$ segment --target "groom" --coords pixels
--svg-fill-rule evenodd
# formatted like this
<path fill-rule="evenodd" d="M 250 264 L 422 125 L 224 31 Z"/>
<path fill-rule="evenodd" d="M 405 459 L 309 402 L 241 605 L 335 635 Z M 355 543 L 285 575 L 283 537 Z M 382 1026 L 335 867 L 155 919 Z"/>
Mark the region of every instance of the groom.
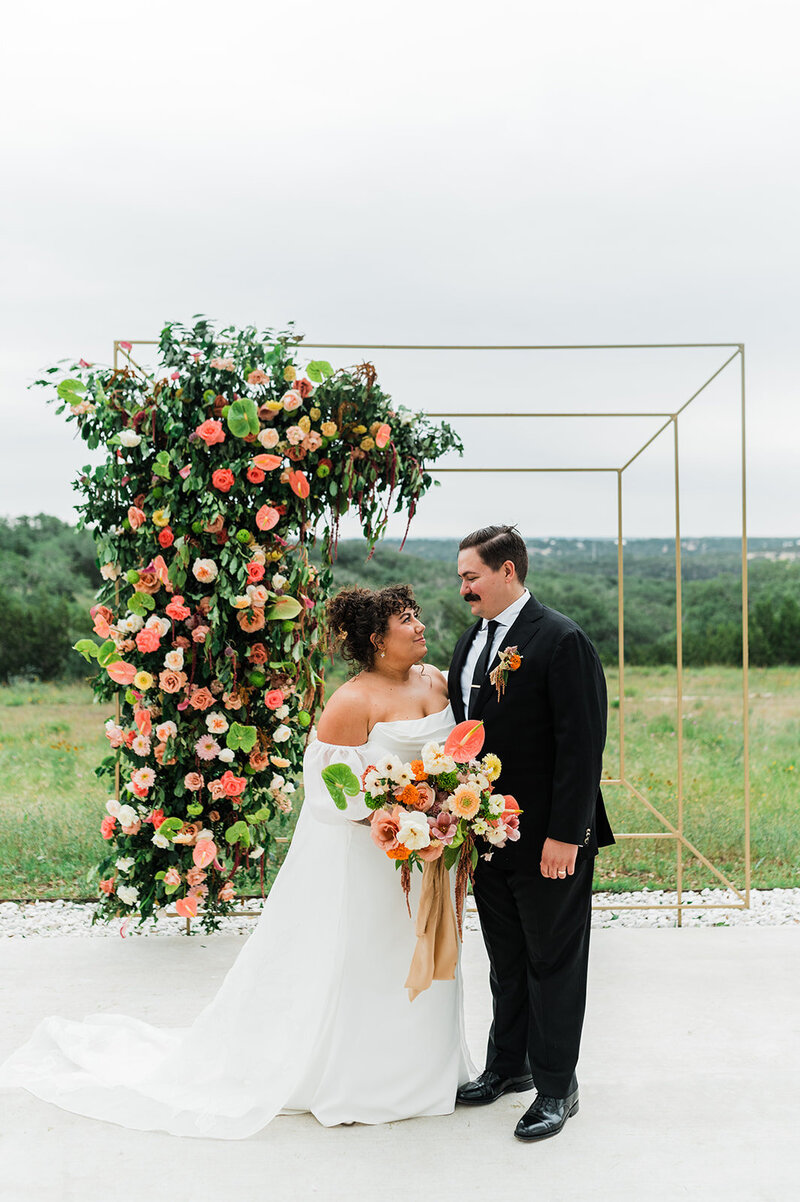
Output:
<path fill-rule="evenodd" d="M 525 541 L 512 526 L 488 526 L 463 538 L 457 557 L 462 596 L 479 620 L 458 639 L 449 673 L 449 693 L 456 720 L 482 719 L 485 725 L 484 751 L 497 754 L 503 764 L 496 791 L 514 796 L 522 811 L 519 840 L 478 859 L 473 888 L 489 960 L 493 1008 L 485 1071 L 457 1091 L 458 1102 L 475 1105 L 490 1103 L 507 1092 L 537 1088 L 537 1098 L 516 1125 L 515 1136 L 526 1141 L 556 1135 L 578 1108 L 576 1069 L 585 1004 L 593 865 L 598 846 L 614 843 L 599 787 L 606 729 L 607 699 L 603 671 L 593 644 L 574 621 L 540 603 L 524 586 L 528 563 Z M 499 697 L 488 676 L 504 647 L 516 647 L 522 662 L 507 674 L 505 692 Z"/>

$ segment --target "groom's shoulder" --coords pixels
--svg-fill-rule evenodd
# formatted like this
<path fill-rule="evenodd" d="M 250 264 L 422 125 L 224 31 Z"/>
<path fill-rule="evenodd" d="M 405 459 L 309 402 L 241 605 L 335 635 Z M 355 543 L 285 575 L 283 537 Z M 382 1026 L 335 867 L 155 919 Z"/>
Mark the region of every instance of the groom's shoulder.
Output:
<path fill-rule="evenodd" d="M 579 641 L 585 641 L 591 644 L 591 639 L 576 620 L 561 612 L 539 602 L 543 625 L 555 641 L 559 642 L 562 637 L 571 635 L 576 637 Z"/>

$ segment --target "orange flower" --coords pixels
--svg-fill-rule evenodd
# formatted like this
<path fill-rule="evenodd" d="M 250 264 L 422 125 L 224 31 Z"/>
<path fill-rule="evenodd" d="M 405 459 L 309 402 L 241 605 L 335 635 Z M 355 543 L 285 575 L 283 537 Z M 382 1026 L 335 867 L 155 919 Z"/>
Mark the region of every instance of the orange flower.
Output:
<path fill-rule="evenodd" d="M 511 672 L 516 670 L 521 666 L 522 658 L 518 653 L 512 653 L 508 659 L 508 668 Z"/>
<path fill-rule="evenodd" d="M 213 419 L 208 419 L 196 428 L 195 433 L 201 439 L 209 446 L 224 442 L 226 436 L 221 422 Z"/>
<path fill-rule="evenodd" d="M 462 783 L 455 791 L 451 799 L 451 811 L 460 817 L 471 819 L 476 815 L 480 807 L 480 794 L 472 787 Z"/>
<path fill-rule="evenodd" d="M 410 765 L 415 777 L 416 781 L 426 781 L 428 777 L 421 759 L 412 760 Z"/>
<path fill-rule="evenodd" d="M 412 850 L 399 843 L 396 848 L 386 850 L 386 854 L 390 859 L 397 860 L 407 860 L 411 853 Z"/>
<path fill-rule="evenodd" d="M 218 469 L 212 475 L 212 483 L 213 487 L 224 493 L 228 493 L 235 483 L 235 477 L 232 471 L 228 469 Z"/>
<path fill-rule="evenodd" d="M 214 697 L 208 689 L 203 687 L 195 689 L 189 699 L 191 707 L 200 710 L 206 710 L 215 703 Z"/>
<path fill-rule="evenodd" d="M 134 591 L 151 595 L 153 595 L 160 590 L 162 583 L 157 572 L 149 570 L 141 570 L 138 579 L 133 585 Z"/>
<path fill-rule="evenodd" d="M 186 685 L 188 678 L 185 672 L 164 669 L 159 676 L 159 686 L 162 691 L 168 693 L 173 694 L 178 692 Z"/>
<path fill-rule="evenodd" d="M 250 633 L 254 632 L 263 628 L 265 624 L 265 619 L 263 606 L 250 609 L 237 611 L 237 620 L 240 626 L 245 632 Z"/>
<path fill-rule="evenodd" d="M 420 794 L 416 787 L 412 784 L 408 784 L 401 790 L 395 790 L 395 796 L 397 801 L 408 807 L 416 809 L 419 805 L 420 801 Z"/>
<path fill-rule="evenodd" d="M 263 643 L 259 642 L 251 645 L 247 653 L 248 657 L 253 664 L 259 665 L 267 662 L 268 656 L 266 647 Z"/>
<path fill-rule="evenodd" d="M 249 758 L 250 767 L 255 771 L 261 771 L 266 768 L 269 762 L 269 757 L 267 753 L 255 747 L 250 753 Z"/>

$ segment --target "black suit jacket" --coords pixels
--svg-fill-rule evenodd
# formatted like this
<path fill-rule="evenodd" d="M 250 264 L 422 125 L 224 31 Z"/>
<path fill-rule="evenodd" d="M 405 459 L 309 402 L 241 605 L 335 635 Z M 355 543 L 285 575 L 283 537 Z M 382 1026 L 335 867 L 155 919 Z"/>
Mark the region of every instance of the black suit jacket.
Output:
<path fill-rule="evenodd" d="M 510 864 L 538 864 L 545 837 L 579 845 L 579 855 L 595 855 L 599 846 L 614 843 L 600 788 L 607 719 L 607 695 L 604 675 L 595 647 L 577 623 L 531 597 L 504 638 L 488 670 L 497 665 L 500 649 L 516 645 L 523 661 L 518 669 L 507 674 L 505 693 L 498 699 L 496 689 L 490 682 L 488 672 L 478 693 L 476 717 L 484 720 L 486 737 L 483 752 L 494 752 L 502 761 L 502 771 L 494 790 L 514 796 L 523 811 L 520 821 L 520 839 L 494 852 L 493 859 Z M 465 720 L 460 677 L 470 645 L 480 626 L 479 621 L 461 636 L 454 651 L 448 679 L 451 704 L 458 723 Z"/>

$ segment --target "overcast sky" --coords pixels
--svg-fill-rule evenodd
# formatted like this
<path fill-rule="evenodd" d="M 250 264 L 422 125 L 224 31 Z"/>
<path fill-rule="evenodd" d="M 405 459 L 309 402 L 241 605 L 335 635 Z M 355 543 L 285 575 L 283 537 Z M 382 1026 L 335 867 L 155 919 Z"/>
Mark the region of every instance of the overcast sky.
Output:
<path fill-rule="evenodd" d="M 797 43 L 800 23 L 796 3 L 610 0 L 606 3 L 339 2 L 138 3 L 76 2 L 15 5 L 4 18 L 2 252 L 3 337 L 0 370 L 4 466 L 0 478 L 0 515 L 47 511 L 73 521 L 71 481 L 88 454 L 30 382 L 42 367 L 65 355 L 108 362 L 114 339 L 156 338 L 163 321 L 204 313 L 220 322 L 282 327 L 290 318 L 315 343 L 743 343 L 747 344 L 749 523 L 751 534 L 800 537 L 798 487 L 798 295 L 800 283 Z M 370 352 L 385 385 L 399 403 L 440 411 L 675 410 L 732 352 L 701 351 L 507 354 Z M 418 536 L 456 534 L 488 520 L 516 521 L 528 536 L 614 535 L 617 479 L 613 474 L 445 475 L 411 529 Z M 490 420 L 452 419 L 469 444 L 463 466 L 621 466 L 658 426 L 639 419 Z M 683 532 L 735 535 L 739 528 L 739 367 L 737 358 L 687 412 L 682 444 Z M 673 530 L 671 435 L 668 431 L 625 476 L 626 534 L 663 536 Z M 336 366 L 365 356 L 331 350 Z"/>

